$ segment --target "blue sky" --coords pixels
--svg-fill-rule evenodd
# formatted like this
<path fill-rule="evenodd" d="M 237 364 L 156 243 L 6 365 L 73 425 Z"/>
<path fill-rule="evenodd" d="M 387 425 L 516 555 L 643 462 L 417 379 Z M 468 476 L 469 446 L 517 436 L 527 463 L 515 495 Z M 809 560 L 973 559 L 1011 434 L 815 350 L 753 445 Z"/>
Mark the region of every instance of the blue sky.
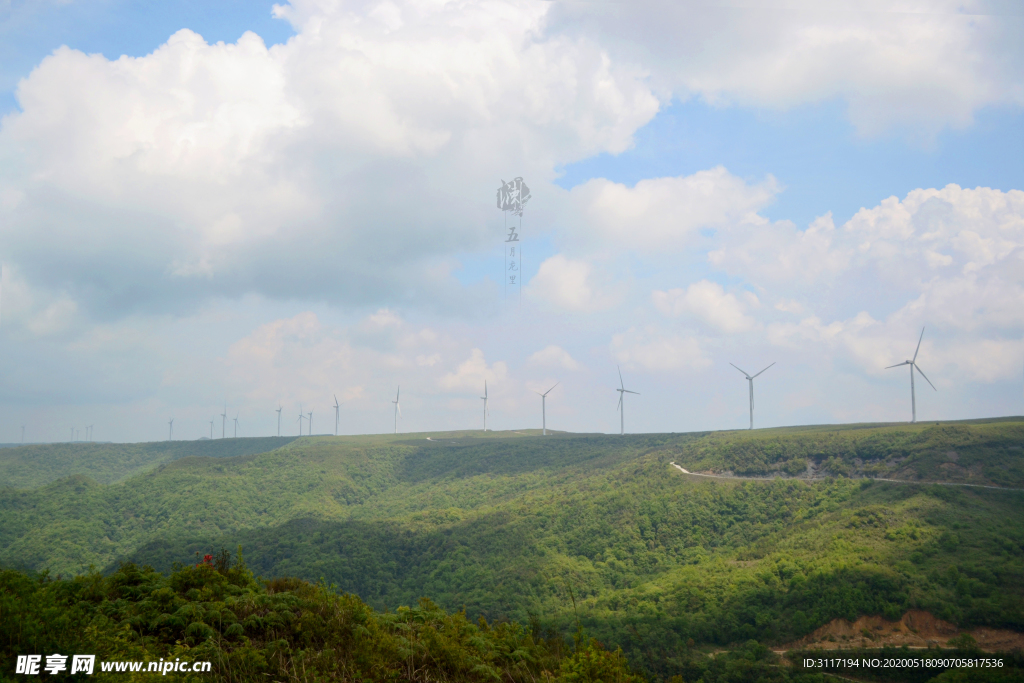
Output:
<path fill-rule="evenodd" d="M 348 406 L 344 432 L 388 430 L 390 388 L 401 384 L 408 431 L 476 426 L 479 388 L 488 380 L 494 428 L 537 426 L 533 390 L 562 382 L 548 404 L 549 425 L 579 431 L 615 431 L 616 365 L 643 391 L 629 415 L 634 432 L 745 427 L 745 383 L 729 365 L 776 366 L 764 376 L 758 426 L 907 418 L 907 379 L 881 368 L 902 358 L 927 326 L 922 362 L 940 391 L 918 397 L 922 415 L 950 419 L 1021 413 L 1024 323 L 1024 20 L 991 3 L 931 3 L 908 14 L 889 4 L 857 3 L 822 12 L 771 2 L 745 9 L 712 3 L 606 2 L 600 12 L 576 3 L 517 2 L 428 4 L 411 0 L 332 4 L 300 0 L 280 7 L 261 3 L 12 2 L 0 8 L 0 160 L 0 257 L 4 265 L 0 368 L 10 380 L 0 392 L 0 440 L 16 441 L 25 423 L 30 440 L 61 440 L 73 425 L 97 423 L 96 439 L 159 439 L 170 416 L 184 439 L 205 434 L 211 410 L 227 401 L 253 435 L 276 428 L 276 405 L 328 405 L 336 392 Z M 506 305 L 497 184 L 520 174 L 535 192 L 525 211 L 523 304 Z"/>

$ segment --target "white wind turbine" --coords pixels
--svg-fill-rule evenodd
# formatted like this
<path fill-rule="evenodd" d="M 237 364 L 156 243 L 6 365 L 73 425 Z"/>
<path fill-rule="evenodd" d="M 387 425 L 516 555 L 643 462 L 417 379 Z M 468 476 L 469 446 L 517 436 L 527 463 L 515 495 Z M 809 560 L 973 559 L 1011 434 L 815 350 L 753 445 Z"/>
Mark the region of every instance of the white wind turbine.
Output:
<path fill-rule="evenodd" d="M 238 414 L 236 412 L 236 416 L 237 417 L 233 418 L 234 426 L 234 437 L 232 438 L 237 438 L 237 432 L 239 424 Z"/>
<path fill-rule="evenodd" d="M 923 327 L 915 353 L 912 359 L 890 366 L 884 369 L 889 369 L 909 364 L 910 368 L 911 391 L 912 397 L 912 423 L 916 423 L 916 401 L 914 375 L 915 368 L 934 390 L 938 391 L 915 362 L 919 352 L 925 328 Z"/>
<path fill-rule="evenodd" d="M 312 419 L 313 411 L 311 408 L 311 410 L 308 414 L 308 435 L 311 436 L 312 434 Z"/>
<path fill-rule="evenodd" d="M 173 440 L 173 424 L 174 418 L 170 418 L 168 423 L 169 427 L 169 441 Z"/>
<path fill-rule="evenodd" d="M 399 401 L 400 391 L 400 385 L 396 394 L 396 399 L 392 402 L 395 406 L 395 434 L 398 434 L 397 427 L 398 423 L 398 419 L 401 414 Z"/>
<path fill-rule="evenodd" d="M 300 412 L 297 421 L 299 424 L 299 435 L 301 438 L 302 432 L 302 422 L 305 418 L 301 404 L 300 405 Z"/>
<path fill-rule="evenodd" d="M 754 395 L 753 390 L 753 379 L 760 375 L 775 364 L 775 361 L 761 371 L 752 376 L 751 376 L 743 370 L 731 363 L 729 364 L 744 374 L 744 375 L 748 381 L 749 389 L 749 400 L 750 422 L 749 430 L 753 428 Z"/>
<path fill-rule="evenodd" d="M 542 393 L 534 391 L 536 393 L 542 398 L 542 435 L 546 435 L 546 396 L 560 383 L 556 382 L 547 392 Z"/>
<path fill-rule="evenodd" d="M 279 405 L 279 408 L 275 411 L 278 415 L 277 436 L 280 437 L 281 425 L 281 414 L 284 407 Z"/>
<path fill-rule="evenodd" d="M 334 395 L 335 401 L 334 407 L 335 411 L 335 436 L 337 436 L 339 427 L 340 415 L 340 405 L 337 399 L 336 395 Z"/>
<path fill-rule="evenodd" d="M 226 415 L 227 417 L 226 408 L 226 402 L 225 400 L 224 411 L 221 415 L 222 419 L 222 440 L 226 435 Z"/>
<path fill-rule="evenodd" d="M 637 395 L 640 393 L 628 390 L 625 390 L 620 368 L 617 366 L 618 371 L 620 378 L 620 389 L 615 390 L 620 393 L 617 409 L 620 411 L 620 435 L 624 435 L 624 394 L 629 393 Z"/>
<path fill-rule="evenodd" d="M 483 429 L 486 433 L 487 429 L 488 403 L 488 396 L 487 383 L 485 379 L 485 389 L 484 396 L 480 397 L 484 403 L 484 425 Z"/>
<path fill-rule="evenodd" d="M 211 418 L 210 425 L 210 440 L 213 440 L 213 432 L 214 420 L 215 419 Z"/>

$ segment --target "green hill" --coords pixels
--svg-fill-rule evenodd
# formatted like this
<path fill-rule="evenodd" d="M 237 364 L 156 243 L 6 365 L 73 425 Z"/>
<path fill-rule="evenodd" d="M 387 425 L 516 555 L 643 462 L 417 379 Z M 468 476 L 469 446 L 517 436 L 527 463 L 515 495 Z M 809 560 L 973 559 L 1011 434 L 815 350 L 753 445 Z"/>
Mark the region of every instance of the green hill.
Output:
<path fill-rule="evenodd" d="M 83 475 L 101 483 L 112 483 L 139 473 L 162 463 L 189 456 L 225 458 L 267 452 L 286 445 L 298 437 L 265 437 L 187 441 L 174 441 L 124 444 L 102 443 L 61 443 L 34 445 L 22 445 L 0 449 L 0 487 L 33 488 L 71 475 Z"/>
<path fill-rule="evenodd" d="M 1024 492 L 928 484 L 940 480 L 1023 488 L 1024 421 L 958 423 L 803 428 L 700 434 L 539 436 L 507 433 L 301 438 L 271 452 L 228 458 L 185 457 L 116 483 L 101 484 L 78 475 L 32 489 L 0 490 L 0 565 L 72 574 L 93 566 L 111 571 L 126 558 L 162 570 L 224 547 L 244 546 L 250 568 L 265 576 L 292 576 L 335 584 L 381 610 L 414 604 L 425 595 L 447 610 L 465 609 L 469 617 L 541 623 L 571 633 L 577 615 L 590 634 L 625 650 L 635 664 L 662 674 L 677 670 L 688 643 L 787 642 L 835 618 L 877 613 L 893 618 L 916 607 L 956 623 L 1024 630 Z M 668 464 L 672 460 L 692 471 L 785 476 L 755 481 L 688 476 Z M 922 482 L 904 485 L 856 478 L 861 473 Z"/>

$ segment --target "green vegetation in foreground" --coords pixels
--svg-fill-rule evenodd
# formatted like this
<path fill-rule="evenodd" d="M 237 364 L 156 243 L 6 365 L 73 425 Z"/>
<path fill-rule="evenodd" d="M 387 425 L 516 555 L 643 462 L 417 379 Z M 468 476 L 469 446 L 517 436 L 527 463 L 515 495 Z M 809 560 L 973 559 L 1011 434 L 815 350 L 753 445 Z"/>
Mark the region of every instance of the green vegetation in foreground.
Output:
<path fill-rule="evenodd" d="M 641 683 L 645 678 L 630 670 L 621 650 L 610 650 L 578 629 L 572 645 L 556 631 L 543 631 L 536 620 L 527 627 L 514 623 L 469 622 L 464 611 L 449 614 L 424 597 L 415 606 L 384 613 L 375 611 L 357 597 L 296 579 L 256 580 L 240 560 L 232 566 L 229 553 L 222 551 L 215 560 L 210 554 L 194 566 L 177 566 L 168 577 L 147 568 L 125 563 L 109 576 L 93 573 L 65 580 L 0 570 L 0 681 L 20 679 L 11 673 L 19 654 L 95 654 L 95 680 L 146 681 L 158 674 L 147 672 L 149 662 L 211 662 L 209 673 L 161 673 L 163 679 L 185 681 L 443 681 L 458 682 Z M 681 654 L 679 671 L 669 683 L 823 683 L 833 679 L 801 665 L 804 657 L 822 657 L 822 652 L 790 653 L 788 662 L 755 641 L 750 641 L 734 651 L 711 655 L 688 646 Z M 859 678 L 897 683 L 954 682 L 1022 683 L 1021 656 L 999 655 L 1006 667 L 996 670 L 902 668 L 852 671 Z M 845 657 L 979 657 L 977 650 L 931 650 L 925 652 L 852 650 L 840 654 Z M 103 672 L 103 662 L 143 662 L 142 673 Z M 828 670 L 849 675 L 851 670 L 832 666 Z M 67 672 L 49 678 L 68 681 Z"/>
<path fill-rule="evenodd" d="M 235 457 L 267 452 L 284 446 L 299 437 L 263 437 L 190 441 L 172 441 L 125 444 L 103 443 L 61 443 L 20 446 L 0 449 L 0 488 L 34 488 L 71 475 L 82 475 L 104 484 L 119 481 L 164 463 L 185 457 Z"/>
<path fill-rule="evenodd" d="M 34 490 L 0 492 L 0 564 L 72 574 L 90 566 L 114 568 L 124 558 L 166 569 L 212 547 L 243 545 L 256 573 L 327 581 L 385 611 L 429 595 L 440 607 L 493 621 L 537 622 L 568 634 L 575 629 L 574 599 L 585 630 L 612 647 L 621 646 L 635 666 L 666 677 L 685 670 L 689 643 L 728 645 L 752 640 L 786 643 L 833 619 L 878 613 L 896 619 L 909 608 L 921 608 L 963 626 L 986 625 L 1024 631 L 1024 492 L 898 484 L 844 478 L 747 481 L 688 477 L 668 465 L 670 459 L 696 470 L 686 453 L 710 453 L 728 463 L 763 435 L 766 453 L 781 443 L 824 468 L 829 459 L 865 462 L 865 449 L 841 456 L 816 446 L 839 431 L 890 440 L 911 451 L 895 467 L 934 462 L 940 453 L 971 453 L 986 480 L 998 469 L 1014 485 L 1021 422 L 1008 422 L 841 429 L 830 427 L 720 434 L 455 438 L 367 437 L 299 439 L 274 452 L 234 459 L 185 458 L 112 486 L 72 477 Z"/>
<path fill-rule="evenodd" d="M 59 582 L 11 571 L 0 572 L 0 680 L 13 680 L 14 662 L 19 654 L 96 654 L 95 679 L 126 680 L 126 673 L 102 673 L 99 661 L 211 661 L 212 672 L 163 675 L 171 680 L 218 681 L 536 681 L 600 681 L 628 683 L 642 680 L 630 672 L 621 651 L 609 651 L 593 641 L 568 648 L 561 636 L 507 623 L 491 626 L 482 619 L 475 625 L 461 612 L 450 615 L 426 599 L 392 613 L 378 613 L 357 598 L 292 578 L 261 583 L 240 562 L 232 566 L 226 551 L 215 560 L 208 555 L 194 567 L 177 567 L 169 577 L 134 565 L 123 565 L 109 577 L 94 573 Z M 150 680 L 156 673 L 129 674 L 127 680 Z"/>

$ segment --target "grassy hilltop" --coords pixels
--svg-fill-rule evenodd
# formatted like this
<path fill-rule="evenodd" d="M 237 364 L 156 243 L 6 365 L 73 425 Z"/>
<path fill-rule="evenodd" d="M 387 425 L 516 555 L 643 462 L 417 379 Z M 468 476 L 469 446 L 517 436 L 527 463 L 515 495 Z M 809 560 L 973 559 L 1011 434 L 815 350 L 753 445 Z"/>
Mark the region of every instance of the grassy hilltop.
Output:
<path fill-rule="evenodd" d="M 894 619 L 914 607 L 955 623 L 1024 630 L 1024 491 L 932 485 L 938 481 L 1024 488 L 1024 419 L 937 424 L 829 426 L 735 432 L 617 436 L 558 434 L 541 439 L 535 432 L 300 438 L 272 451 L 228 457 L 187 457 L 164 462 L 141 474 L 111 473 L 105 485 L 78 473 L 40 486 L 0 489 L 0 565 L 72 574 L 92 566 L 110 571 L 128 559 L 166 571 L 175 562 L 195 562 L 195 556 L 242 545 L 250 568 L 266 577 L 291 576 L 334 584 L 380 610 L 415 604 L 425 595 L 442 607 L 493 620 L 514 619 L 573 631 L 576 613 L 588 632 L 625 650 L 636 665 L 670 674 L 689 643 L 788 642 L 835 618 L 877 613 Z M 715 479 L 683 475 L 670 460 L 693 472 L 731 473 L 765 480 Z M 922 482 L 901 485 L 860 478 L 864 475 Z"/>

